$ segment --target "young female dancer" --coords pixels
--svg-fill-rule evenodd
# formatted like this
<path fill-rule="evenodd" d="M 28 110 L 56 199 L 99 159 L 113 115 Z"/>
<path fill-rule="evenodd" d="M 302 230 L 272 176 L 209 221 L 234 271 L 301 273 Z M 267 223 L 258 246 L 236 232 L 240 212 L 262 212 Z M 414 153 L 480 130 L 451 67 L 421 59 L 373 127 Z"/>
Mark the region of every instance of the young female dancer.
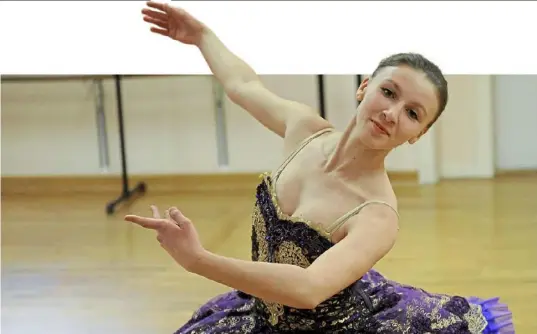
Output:
<path fill-rule="evenodd" d="M 398 231 L 397 201 L 384 168 L 384 162 L 389 151 L 406 142 L 414 143 L 432 126 L 444 109 L 448 100 L 447 84 L 440 70 L 419 54 L 398 54 L 382 60 L 372 76 L 360 85 L 355 98 L 360 102 L 356 115 L 343 132 L 339 132 L 307 106 L 280 98 L 266 89 L 251 68 L 227 49 L 210 29 L 183 10 L 150 1 L 143 11 L 145 21 L 155 25 L 152 31 L 198 48 L 231 100 L 246 110 L 267 128 L 282 137 L 287 158 L 273 173 L 264 174 L 257 189 L 252 228 L 252 262 L 223 257 L 205 250 L 199 240 L 193 223 L 176 208 L 168 209 L 162 219 L 156 207 L 152 207 L 153 218 L 128 215 L 124 219 L 157 231 L 157 239 L 179 265 L 191 272 L 231 287 L 232 291 L 216 297 L 203 305 L 177 333 L 402 333 L 453 333 L 514 333 L 511 312 L 496 299 L 488 300 L 430 293 L 418 288 L 388 280 L 372 268 L 394 245 Z"/>

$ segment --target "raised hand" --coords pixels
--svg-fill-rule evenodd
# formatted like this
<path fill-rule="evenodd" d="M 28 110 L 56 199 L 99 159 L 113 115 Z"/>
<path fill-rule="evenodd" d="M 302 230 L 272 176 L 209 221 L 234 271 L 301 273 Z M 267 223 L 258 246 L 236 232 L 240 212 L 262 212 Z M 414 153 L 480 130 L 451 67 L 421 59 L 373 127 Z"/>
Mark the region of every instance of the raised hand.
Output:
<path fill-rule="evenodd" d="M 155 33 L 165 36 L 186 44 L 198 45 L 206 28 L 207 27 L 184 10 L 180 8 L 173 7 L 166 3 L 160 3 L 152 1 L 148 1 L 146 5 L 150 8 L 144 8 L 142 11 L 144 21 L 156 25 L 150 28 L 150 30 Z"/>
<path fill-rule="evenodd" d="M 144 217 L 133 215 L 125 215 L 125 220 L 139 225 L 147 229 L 151 229 L 157 231 L 157 239 L 162 247 L 169 253 L 176 262 L 188 271 L 192 270 L 196 264 L 206 252 L 200 241 L 196 230 L 190 219 L 184 216 L 177 208 L 173 207 L 165 211 L 165 217 L 161 218 L 158 208 L 155 206 L 151 206 L 153 218 Z"/>

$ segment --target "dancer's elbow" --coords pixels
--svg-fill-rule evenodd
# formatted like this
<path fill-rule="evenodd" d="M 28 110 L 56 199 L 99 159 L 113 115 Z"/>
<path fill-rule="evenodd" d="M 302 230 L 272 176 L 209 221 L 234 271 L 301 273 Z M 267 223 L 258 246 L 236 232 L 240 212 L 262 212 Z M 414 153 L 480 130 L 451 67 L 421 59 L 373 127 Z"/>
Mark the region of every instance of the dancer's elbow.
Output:
<path fill-rule="evenodd" d="M 315 297 L 311 296 L 297 296 L 297 297 L 287 303 L 286 302 L 287 306 L 298 309 L 305 310 L 312 310 L 316 308 L 320 303 Z"/>
<path fill-rule="evenodd" d="M 306 284 L 300 284 L 300 287 L 297 286 L 294 291 L 294 299 L 293 304 L 288 306 L 293 307 L 299 309 L 308 310 L 312 310 L 318 307 L 325 299 L 319 294 L 319 290 L 312 285 Z"/>

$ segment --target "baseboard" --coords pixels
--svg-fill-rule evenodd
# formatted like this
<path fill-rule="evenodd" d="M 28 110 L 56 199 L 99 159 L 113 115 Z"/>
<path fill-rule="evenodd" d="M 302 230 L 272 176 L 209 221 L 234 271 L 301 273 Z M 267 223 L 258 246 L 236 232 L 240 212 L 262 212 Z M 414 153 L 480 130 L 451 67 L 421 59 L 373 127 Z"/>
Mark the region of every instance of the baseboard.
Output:
<path fill-rule="evenodd" d="M 59 195 L 89 193 L 87 194 L 101 193 L 120 194 L 122 187 L 122 178 L 118 176 L 39 176 L 23 177 L 17 176 L 15 177 L 2 177 L 2 195 Z M 227 191 L 248 190 L 253 191 L 260 180 L 260 173 L 245 173 L 241 174 L 173 175 L 138 175 L 130 176 L 128 180 L 130 188 L 142 181 L 146 183 L 148 192 L 167 193 L 210 191 Z"/>
<path fill-rule="evenodd" d="M 537 169 L 531 169 L 509 170 L 505 170 L 499 169 L 495 171 L 495 177 L 499 179 L 505 179 L 509 178 L 510 179 L 515 178 L 519 179 L 526 178 L 533 178 L 537 177 Z"/>
<path fill-rule="evenodd" d="M 122 188 L 122 180 L 120 176 L 103 176 L 97 175 L 94 176 L 3 176 L 1 180 L 2 195 L 59 195 L 89 193 L 88 194 L 102 193 L 119 194 Z M 207 191 L 253 191 L 260 180 L 261 173 L 217 173 L 211 174 L 167 175 L 135 175 L 128 178 L 129 186 L 132 187 L 139 182 L 144 181 L 147 185 L 147 190 L 151 192 L 164 193 L 196 192 Z M 417 172 L 389 172 L 389 176 L 392 182 L 417 182 Z"/>

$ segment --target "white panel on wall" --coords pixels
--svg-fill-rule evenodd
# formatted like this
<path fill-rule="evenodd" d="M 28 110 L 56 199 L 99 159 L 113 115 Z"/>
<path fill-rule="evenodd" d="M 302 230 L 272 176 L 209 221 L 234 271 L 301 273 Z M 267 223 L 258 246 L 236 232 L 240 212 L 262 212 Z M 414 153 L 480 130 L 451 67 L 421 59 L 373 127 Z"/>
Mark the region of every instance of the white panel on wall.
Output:
<path fill-rule="evenodd" d="M 350 121 L 356 114 L 357 107 L 356 94 L 357 87 L 356 76 L 352 75 L 325 75 L 325 107 L 327 120 L 337 129 L 344 132 Z"/>
<path fill-rule="evenodd" d="M 449 101 L 446 109 L 435 126 L 439 132 L 439 147 L 440 177 L 445 178 L 486 178 L 494 176 L 494 159 L 493 122 L 492 77 L 487 75 L 451 75 L 446 77 L 449 85 Z"/>
<path fill-rule="evenodd" d="M 95 98 L 91 80 L 15 82 L 2 83 L 2 175 L 94 175 L 100 173 Z M 214 106 L 210 76 L 125 78 L 122 83 L 122 88 L 128 168 L 129 174 L 196 173 L 213 172 L 217 170 L 215 136 Z M 119 174 L 121 170 L 115 84 L 112 79 L 106 79 L 104 83 L 105 101 L 104 105 L 107 124 L 110 153 L 110 174 Z"/>
<path fill-rule="evenodd" d="M 408 171 L 416 171 L 416 161 L 418 149 L 417 149 L 416 145 L 411 145 L 406 143 L 394 149 L 387 157 L 385 162 L 385 166 L 388 171 L 395 171 L 399 172 Z"/>
<path fill-rule="evenodd" d="M 44 81 L 42 82 L 2 82 L 1 92 L 2 120 L 2 175 L 25 175 L 44 174 L 48 175 L 71 174 L 99 174 L 98 140 L 96 133 L 95 107 L 91 81 Z"/>
<path fill-rule="evenodd" d="M 213 88 L 211 76 L 174 76 L 155 78 L 126 78 L 123 83 L 123 91 L 125 115 L 125 123 L 129 170 L 134 174 L 212 173 L 217 170 L 216 136 Z M 114 134 L 115 144 L 119 141 L 113 95 L 109 92 L 108 109 L 110 132 Z M 114 156 L 119 156 L 119 145 L 114 145 L 115 152 Z"/>
<path fill-rule="evenodd" d="M 494 89 L 495 111 L 495 131 L 496 153 L 495 158 L 496 168 L 503 170 L 516 170 L 533 169 L 537 170 L 537 106 L 535 103 L 535 96 L 537 96 L 537 75 L 502 75 L 500 76 L 495 76 Z"/>
<path fill-rule="evenodd" d="M 437 127 L 433 126 L 414 144 L 414 155 L 417 159 L 413 160 L 417 167 L 419 183 L 422 184 L 434 184 L 438 182 L 440 178 L 439 167 L 438 132 Z"/>

